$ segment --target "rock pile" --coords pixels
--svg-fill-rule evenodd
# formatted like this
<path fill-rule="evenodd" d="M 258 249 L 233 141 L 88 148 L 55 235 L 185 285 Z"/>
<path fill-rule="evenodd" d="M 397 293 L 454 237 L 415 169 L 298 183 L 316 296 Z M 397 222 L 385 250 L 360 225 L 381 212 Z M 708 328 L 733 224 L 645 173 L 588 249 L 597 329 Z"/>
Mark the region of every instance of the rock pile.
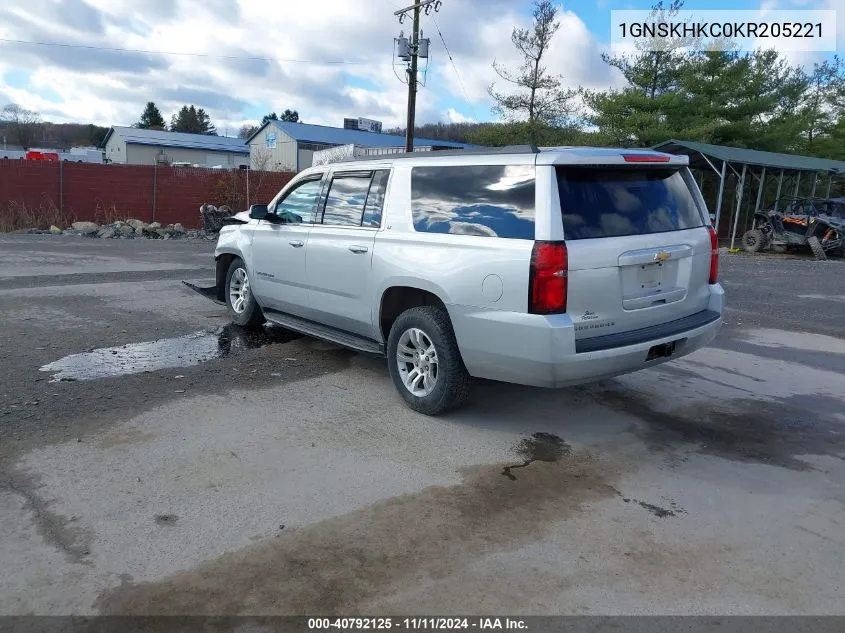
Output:
<path fill-rule="evenodd" d="M 53 224 L 48 230 L 36 229 L 29 229 L 23 232 L 31 234 L 77 235 L 107 239 L 216 239 L 216 233 L 202 229 L 187 229 L 179 223 L 163 226 L 158 222 L 149 223 L 136 219 L 129 219 L 125 221 L 117 221 L 110 224 L 101 225 L 93 222 L 73 222 L 70 227 L 63 229 Z"/>

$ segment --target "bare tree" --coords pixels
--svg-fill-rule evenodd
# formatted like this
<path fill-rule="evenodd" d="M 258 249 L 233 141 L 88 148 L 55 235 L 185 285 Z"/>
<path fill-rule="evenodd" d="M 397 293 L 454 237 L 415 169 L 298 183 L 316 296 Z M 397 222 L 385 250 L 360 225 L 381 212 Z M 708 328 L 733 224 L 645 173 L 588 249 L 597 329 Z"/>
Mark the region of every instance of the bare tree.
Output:
<path fill-rule="evenodd" d="M 247 174 L 248 189 L 249 189 L 247 204 L 251 204 L 253 200 L 259 199 L 259 204 L 270 202 L 261 198 L 261 192 L 262 186 L 266 178 L 270 164 L 271 152 L 265 148 L 257 145 L 250 148 L 250 168 L 249 172 L 257 172 L 250 183 L 250 173 Z"/>
<path fill-rule="evenodd" d="M 16 104 L 12 103 L 5 106 L 0 112 L 0 120 L 8 126 L 10 130 L 12 139 L 25 150 L 29 149 L 37 137 L 41 121 L 39 114 L 33 111 L 28 110 Z"/>
<path fill-rule="evenodd" d="M 250 148 L 250 169 L 258 171 L 267 171 L 271 157 L 271 152 L 265 148 L 257 145 Z"/>
<path fill-rule="evenodd" d="M 245 140 L 252 136 L 259 128 L 256 125 L 247 123 L 247 124 L 242 125 L 238 132 L 238 137 Z"/>
<path fill-rule="evenodd" d="M 569 103 L 577 94 L 577 90 L 562 88 L 562 76 L 550 74 L 543 62 L 552 40 L 560 25 L 556 20 L 557 8 L 550 0 L 535 0 L 533 11 L 533 24 L 530 29 L 513 28 L 511 41 L 523 57 L 523 64 L 516 70 L 506 69 L 494 61 L 493 68 L 502 79 L 518 88 L 515 94 L 507 94 L 497 91 L 494 84 L 489 85 L 488 92 L 495 102 L 494 110 L 508 119 L 521 120 L 527 117 L 529 124 L 563 125 L 575 110 Z"/>

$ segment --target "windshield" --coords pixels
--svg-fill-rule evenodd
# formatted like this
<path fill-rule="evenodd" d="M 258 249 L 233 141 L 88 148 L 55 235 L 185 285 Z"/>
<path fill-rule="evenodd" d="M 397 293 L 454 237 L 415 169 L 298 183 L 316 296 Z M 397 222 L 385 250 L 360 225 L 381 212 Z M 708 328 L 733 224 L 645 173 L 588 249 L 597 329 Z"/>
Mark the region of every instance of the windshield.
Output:
<path fill-rule="evenodd" d="M 557 176 L 565 239 L 580 239 L 638 235 L 688 229 L 704 226 L 703 218 L 680 170 L 661 168 L 609 168 L 557 167 Z"/>

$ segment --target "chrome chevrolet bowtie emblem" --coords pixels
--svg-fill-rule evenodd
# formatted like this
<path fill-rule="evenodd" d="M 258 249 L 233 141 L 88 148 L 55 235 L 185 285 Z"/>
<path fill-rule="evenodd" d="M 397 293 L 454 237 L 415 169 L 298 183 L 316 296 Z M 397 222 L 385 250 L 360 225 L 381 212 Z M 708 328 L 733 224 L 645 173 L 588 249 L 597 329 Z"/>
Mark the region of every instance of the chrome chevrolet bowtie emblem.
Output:
<path fill-rule="evenodd" d="M 653 257 L 653 261 L 658 262 L 664 262 L 670 258 L 670 253 L 664 251 L 660 251 L 662 252 L 655 253 Z"/>

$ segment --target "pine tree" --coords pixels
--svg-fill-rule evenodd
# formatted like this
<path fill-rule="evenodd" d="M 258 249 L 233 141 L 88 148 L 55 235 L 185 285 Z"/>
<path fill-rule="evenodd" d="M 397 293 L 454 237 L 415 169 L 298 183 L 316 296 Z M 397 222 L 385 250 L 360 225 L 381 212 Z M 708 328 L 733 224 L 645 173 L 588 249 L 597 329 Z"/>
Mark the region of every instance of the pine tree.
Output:
<path fill-rule="evenodd" d="M 535 0 L 533 11 L 533 26 L 528 29 L 514 28 L 511 37 L 512 43 L 523 56 L 523 62 L 518 70 L 508 70 L 494 62 L 493 67 L 501 79 L 517 87 L 517 92 L 509 94 L 497 91 L 494 84 L 489 85 L 488 92 L 495 102 L 494 110 L 510 121 L 527 120 L 530 137 L 533 143 L 537 134 L 534 128 L 543 124 L 550 125 L 564 124 L 574 111 L 570 104 L 577 91 L 563 89 L 561 76 L 550 74 L 543 63 L 552 40 L 560 25 L 556 19 L 557 7 L 549 0 Z"/>
<path fill-rule="evenodd" d="M 141 129 L 166 130 L 166 122 L 154 102 L 151 101 L 147 103 L 139 121 L 134 126 Z"/>
<path fill-rule="evenodd" d="M 216 129 L 211 120 L 209 115 L 205 112 L 203 108 L 197 108 L 193 105 L 184 105 L 177 114 L 172 115 L 170 129 L 175 132 L 179 132 L 199 134 L 216 135 Z"/>
<path fill-rule="evenodd" d="M 287 109 L 280 115 L 279 120 L 287 122 L 299 122 L 299 116 L 296 110 Z"/>

